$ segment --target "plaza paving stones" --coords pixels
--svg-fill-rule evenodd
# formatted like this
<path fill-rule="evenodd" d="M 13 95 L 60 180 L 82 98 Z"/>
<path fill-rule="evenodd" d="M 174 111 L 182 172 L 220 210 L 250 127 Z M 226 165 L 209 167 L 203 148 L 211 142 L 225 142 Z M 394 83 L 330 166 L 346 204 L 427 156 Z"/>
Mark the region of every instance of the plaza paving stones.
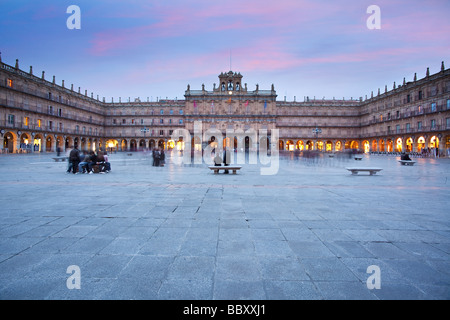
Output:
<path fill-rule="evenodd" d="M 110 155 L 113 171 L 108 174 L 84 175 L 65 174 L 66 164 L 53 162 L 51 154 L 0 155 L 0 299 L 200 299 L 204 300 L 223 299 L 299 300 L 312 299 L 450 299 L 450 219 L 449 215 L 450 159 L 418 159 L 415 167 L 400 166 L 394 156 L 366 156 L 357 164 L 384 168 L 378 175 L 351 175 L 344 169 L 355 161 L 336 158 L 322 158 L 314 164 L 287 156 L 281 157 L 278 174 L 270 176 L 260 176 L 260 166 L 245 164 L 237 175 L 212 174 L 206 165 L 177 165 L 171 162 L 170 153 L 165 167 L 153 167 L 147 153 L 134 153 L 132 157 L 119 153 Z M 80 289 L 69 289 L 67 267 L 76 265 L 80 271 Z M 369 289 L 366 282 L 373 274 L 366 271 L 372 265 L 379 266 L 381 289 Z"/>

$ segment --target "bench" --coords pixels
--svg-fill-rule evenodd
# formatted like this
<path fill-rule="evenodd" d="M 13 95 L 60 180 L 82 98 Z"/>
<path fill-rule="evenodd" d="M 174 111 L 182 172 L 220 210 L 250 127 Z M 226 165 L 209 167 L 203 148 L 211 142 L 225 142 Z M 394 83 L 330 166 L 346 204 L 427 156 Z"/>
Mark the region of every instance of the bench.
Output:
<path fill-rule="evenodd" d="M 214 171 L 214 174 L 218 174 L 220 170 L 224 170 L 233 171 L 233 174 L 236 174 L 238 169 L 239 170 L 243 167 L 239 166 L 208 166 L 209 169 Z"/>
<path fill-rule="evenodd" d="M 413 166 L 416 162 L 417 161 L 407 160 L 397 160 L 402 164 L 400 165 L 404 165 Z"/>
<path fill-rule="evenodd" d="M 361 156 L 356 155 L 355 157 L 354 155 L 354 159 L 357 160 L 362 160 L 363 157 Z"/>
<path fill-rule="evenodd" d="M 368 172 L 371 174 L 369 175 L 374 175 L 378 172 L 382 170 L 381 168 L 345 168 L 349 171 L 351 171 L 352 175 L 357 175 L 359 171 Z"/>
<path fill-rule="evenodd" d="M 53 158 L 55 162 L 63 161 L 61 162 L 63 162 L 67 160 L 69 158 L 67 157 L 56 157 L 54 158 Z"/>

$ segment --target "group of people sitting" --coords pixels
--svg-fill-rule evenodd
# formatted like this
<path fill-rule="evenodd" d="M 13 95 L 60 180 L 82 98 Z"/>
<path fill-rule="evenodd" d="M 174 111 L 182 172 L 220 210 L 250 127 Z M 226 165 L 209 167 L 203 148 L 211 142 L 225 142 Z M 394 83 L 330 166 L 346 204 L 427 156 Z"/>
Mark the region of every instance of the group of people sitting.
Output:
<path fill-rule="evenodd" d="M 90 174 L 97 173 L 109 173 L 111 170 L 111 165 L 108 160 L 107 152 L 98 151 L 97 155 L 94 151 L 87 152 L 87 151 L 80 152 L 76 146 L 69 153 L 67 173 L 79 174 L 80 173 L 86 173 Z"/>

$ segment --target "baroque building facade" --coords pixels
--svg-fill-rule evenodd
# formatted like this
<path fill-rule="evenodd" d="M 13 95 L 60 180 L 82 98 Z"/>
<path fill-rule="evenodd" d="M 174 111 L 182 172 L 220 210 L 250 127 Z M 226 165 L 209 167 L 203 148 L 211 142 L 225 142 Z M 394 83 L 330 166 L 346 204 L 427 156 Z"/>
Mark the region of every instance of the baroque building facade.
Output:
<path fill-rule="evenodd" d="M 201 88 L 192 90 L 188 84 L 183 100 L 159 100 L 155 102 L 136 100 L 106 102 L 79 88 L 56 83 L 54 75 L 51 81 L 45 79 L 45 71 L 39 76 L 34 75 L 31 66 L 28 72 L 20 69 L 18 59 L 14 66 L 2 62 L 0 58 L 0 150 L 4 153 L 65 151 L 76 144 L 80 149 L 91 150 L 102 149 L 124 151 L 160 148 L 168 150 L 184 146 L 187 137 L 172 136 L 182 129 L 190 133 L 192 148 L 199 149 L 214 141 L 230 147 L 255 148 L 263 141 L 257 141 L 256 131 L 266 133 L 268 147 L 292 152 L 296 150 L 316 150 L 326 152 L 337 152 L 349 149 L 358 149 L 364 152 L 420 152 L 425 148 L 437 151 L 440 156 L 447 156 L 450 149 L 450 69 L 446 70 L 442 61 L 440 72 L 431 75 L 428 69 L 424 78 L 418 79 L 416 74 L 412 81 L 403 80 L 402 85 L 394 85 L 368 97 L 348 100 L 319 100 L 306 98 L 301 101 L 279 101 L 274 85 L 269 89 L 249 89 L 241 74 L 230 71 L 220 74 L 212 90 Z M 194 135 L 199 122 L 203 132 L 216 132 L 217 137 L 210 135 L 203 141 Z M 242 142 L 236 136 L 236 132 L 242 133 Z"/>

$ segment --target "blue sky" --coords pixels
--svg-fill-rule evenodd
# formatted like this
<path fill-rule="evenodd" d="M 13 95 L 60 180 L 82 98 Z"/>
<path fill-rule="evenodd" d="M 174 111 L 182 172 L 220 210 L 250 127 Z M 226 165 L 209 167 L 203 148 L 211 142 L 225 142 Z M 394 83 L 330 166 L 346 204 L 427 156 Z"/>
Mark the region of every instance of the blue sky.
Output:
<path fill-rule="evenodd" d="M 280 100 L 285 97 L 302 101 L 305 96 L 320 98 L 360 98 L 387 85 L 390 90 L 394 81 L 399 85 L 405 76 L 409 82 L 417 71 L 418 78 L 424 77 L 428 66 L 432 73 L 439 72 L 442 60 L 450 67 L 450 0 L 415 1 L 283 0 L 232 0 L 217 2 L 203 0 L 139 1 L 98 0 L 94 1 L 17 1 L 0 1 L 0 48 L 3 62 L 12 65 L 19 59 L 20 68 L 28 71 L 31 64 L 34 74 L 40 76 L 44 70 L 49 81 L 54 74 L 59 85 L 64 78 L 67 88 L 72 84 L 109 101 L 139 97 L 145 100 L 149 97 L 154 101 L 157 97 L 182 99 L 188 83 L 194 89 L 200 89 L 203 82 L 207 90 L 211 90 L 219 74 L 230 70 L 230 51 L 232 58 L 232 70 L 243 74 L 243 80 L 252 91 L 258 83 L 261 89 L 268 89 L 274 83 Z M 71 5 L 78 5 L 81 10 L 81 30 L 70 30 L 66 27 L 67 9 Z M 381 30 L 369 30 L 365 24 L 370 15 L 365 11 L 373 3 L 381 9 Z"/>

